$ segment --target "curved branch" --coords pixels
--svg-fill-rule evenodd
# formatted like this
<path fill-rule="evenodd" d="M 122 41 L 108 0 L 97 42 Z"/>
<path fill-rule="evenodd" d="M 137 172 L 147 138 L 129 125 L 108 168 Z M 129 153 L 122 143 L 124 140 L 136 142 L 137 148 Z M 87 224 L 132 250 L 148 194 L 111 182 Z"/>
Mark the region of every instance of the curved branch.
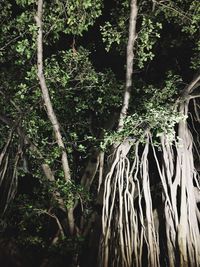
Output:
<path fill-rule="evenodd" d="M 187 98 L 189 94 L 193 92 L 199 85 L 200 79 L 200 72 L 199 70 L 192 80 L 183 90 L 181 95 L 183 98 Z"/>
<path fill-rule="evenodd" d="M 192 94 L 191 96 L 190 94 L 190 99 L 200 98 L 198 97 L 200 97 L 200 94 Z"/>

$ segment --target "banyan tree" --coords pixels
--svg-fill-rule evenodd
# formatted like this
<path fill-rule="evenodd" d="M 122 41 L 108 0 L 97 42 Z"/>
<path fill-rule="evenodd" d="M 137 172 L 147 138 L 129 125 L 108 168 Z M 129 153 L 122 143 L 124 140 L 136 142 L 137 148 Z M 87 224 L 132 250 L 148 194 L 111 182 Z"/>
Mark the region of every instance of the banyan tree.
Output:
<path fill-rule="evenodd" d="M 200 75 L 200 61 L 199 57 L 200 45 L 200 2 L 196 0 L 157 1 L 143 0 L 104 1 L 100 0 L 66 1 L 62 0 L 48 1 L 43 0 L 9 1 L 0 4 L 2 20 L 0 56 L 2 65 L 0 92 L 0 193 L 0 223 L 1 227 L 0 240 L 8 239 L 15 240 L 15 247 L 20 248 L 26 260 L 18 260 L 17 266 L 27 266 L 27 260 L 36 254 L 31 250 L 37 249 L 39 258 L 34 266 L 64 266 L 76 267 L 80 266 L 119 267 L 200 266 L 200 179 L 199 175 L 200 143 L 199 137 L 200 109 L 199 97 Z M 10 252 L 1 252 L 0 262 Z M 26 259 L 24 251 L 30 254 Z"/>

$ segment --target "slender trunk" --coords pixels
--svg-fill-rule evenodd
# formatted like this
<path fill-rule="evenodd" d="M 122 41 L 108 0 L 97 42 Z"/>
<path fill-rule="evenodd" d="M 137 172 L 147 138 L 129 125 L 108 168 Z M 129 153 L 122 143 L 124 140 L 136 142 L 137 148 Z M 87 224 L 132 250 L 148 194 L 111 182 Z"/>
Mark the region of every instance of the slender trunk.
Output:
<path fill-rule="evenodd" d="M 134 51 L 134 46 L 137 34 L 136 33 L 136 23 L 138 10 L 137 5 L 137 0 L 131 0 L 130 7 L 130 13 L 129 28 L 129 32 L 127 48 L 127 60 L 126 65 L 127 63 L 126 70 L 126 83 L 123 101 L 122 109 L 121 109 L 118 127 L 118 131 L 122 130 L 124 124 L 124 120 L 126 117 L 129 105 L 130 97 L 131 97 L 132 77 L 133 71 Z"/>
<path fill-rule="evenodd" d="M 64 174 L 66 181 L 70 181 L 70 172 L 67 155 L 60 129 L 60 126 L 52 105 L 49 93 L 46 83 L 43 71 L 43 31 L 42 26 L 43 4 L 43 0 L 39 0 L 38 3 L 38 9 L 36 19 L 37 24 L 38 28 L 37 47 L 37 60 L 38 76 L 43 97 L 44 102 L 47 110 L 47 114 L 52 125 L 55 136 L 57 143 L 61 150 L 62 156 L 62 163 Z"/>
<path fill-rule="evenodd" d="M 52 125 L 55 136 L 57 143 L 61 150 L 61 154 L 62 166 L 64 174 L 65 180 L 69 182 L 71 179 L 69 165 L 66 151 L 62 136 L 61 134 L 60 127 L 58 120 L 53 108 L 50 97 L 43 71 L 43 31 L 42 27 L 43 23 L 42 24 L 43 8 L 43 0 L 38 0 L 38 5 L 37 16 L 35 17 L 38 29 L 37 44 L 37 60 L 38 76 L 42 93 L 44 102 L 47 110 L 47 114 Z M 68 217 L 70 235 L 74 233 L 74 224 L 73 209 L 69 207 L 68 212 Z"/>

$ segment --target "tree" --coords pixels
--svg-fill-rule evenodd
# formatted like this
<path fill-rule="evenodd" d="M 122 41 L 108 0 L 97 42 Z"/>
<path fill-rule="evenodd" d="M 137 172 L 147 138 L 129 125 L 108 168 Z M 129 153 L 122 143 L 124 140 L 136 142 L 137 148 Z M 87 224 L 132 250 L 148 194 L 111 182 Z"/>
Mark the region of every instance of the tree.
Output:
<path fill-rule="evenodd" d="M 199 206 L 199 175 L 195 165 L 199 162 L 199 145 L 198 138 L 199 110 L 199 42 L 200 5 L 198 1 L 142 1 L 131 0 L 104 2 L 100 0 L 66 1 L 19 0 L 1 3 L 1 14 L 3 18 L 1 41 L 2 82 L 0 87 L 1 99 L 0 119 L 1 123 L 1 151 L 0 158 L 1 222 L 4 228 L 2 237 L 6 237 L 15 229 L 18 242 L 25 251 L 29 248 L 36 247 L 42 250 L 37 265 L 46 266 L 55 261 L 53 251 L 61 258 L 53 264 L 59 266 L 66 260 L 70 266 L 199 266 L 200 262 L 199 226 L 200 222 Z M 124 65 L 119 65 L 120 71 L 114 75 L 114 64 L 110 64 L 111 69 L 99 68 L 94 46 L 108 59 L 113 56 L 126 61 L 126 78 L 121 80 L 118 76 L 124 71 Z M 92 32 L 100 30 L 101 34 L 86 45 Z M 29 192 L 23 185 L 28 178 L 32 181 Z M 102 39 L 107 53 L 99 45 Z M 48 226 L 51 230 L 46 232 Z"/>

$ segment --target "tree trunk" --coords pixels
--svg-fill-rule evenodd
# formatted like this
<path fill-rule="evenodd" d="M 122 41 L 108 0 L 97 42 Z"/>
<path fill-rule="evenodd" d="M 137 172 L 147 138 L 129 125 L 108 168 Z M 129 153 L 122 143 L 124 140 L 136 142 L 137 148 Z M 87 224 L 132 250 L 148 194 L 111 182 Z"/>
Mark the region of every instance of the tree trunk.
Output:
<path fill-rule="evenodd" d="M 132 77 L 133 71 L 134 51 L 134 46 L 137 35 L 136 32 L 136 25 L 138 9 L 137 4 L 137 0 L 131 0 L 130 7 L 130 11 L 129 28 L 129 32 L 127 48 L 126 73 L 126 83 L 123 101 L 122 109 L 121 109 L 118 127 L 118 131 L 122 130 L 124 124 L 124 120 L 126 117 L 129 105 L 130 97 L 131 97 Z"/>
<path fill-rule="evenodd" d="M 42 26 L 43 4 L 43 0 L 38 0 L 38 5 L 37 16 L 35 17 L 38 29 L 37 44 L 37 60 L 38 76 L 43 97 L 47 112 L 47 114 L 52 125 L 56 140 L 58 145 L 61 150 L 62 167 L 63 169 L 65 179 L 68 183 L 71 179 L 69 165 L 66 150 L 61 133 L 60 128 L 60 126 L 52 105 L 48 89 L 46 83 L 43 71 L 43 31 Z M 74 225 L 73 210 L 74 209 L 70 208 L 68 209 L 68 213 L 69 229 L 71 234 L 75 233 L 74 232 Z"/>
<path fill-rule="evenodd" d="M 38 76 L 43 97 L 44 102 L 47 110 L 47 114 L 52 125 L 55 136 L 57 143 L 61 150 L 62 158 L 62 163 L 64 174 L 66 181 L 70 181 L 70 172 L 67 155 L 60 129 L 60 126 L 52 105 L 49 93 L 46 83 L 43 71 L 43 31 L 42 26 L 43 4 L 43 0 L 39 0 L 38 3 L 38 9 L 36 19 L 38 29 L 37 46 L 37 60 Z"/>

